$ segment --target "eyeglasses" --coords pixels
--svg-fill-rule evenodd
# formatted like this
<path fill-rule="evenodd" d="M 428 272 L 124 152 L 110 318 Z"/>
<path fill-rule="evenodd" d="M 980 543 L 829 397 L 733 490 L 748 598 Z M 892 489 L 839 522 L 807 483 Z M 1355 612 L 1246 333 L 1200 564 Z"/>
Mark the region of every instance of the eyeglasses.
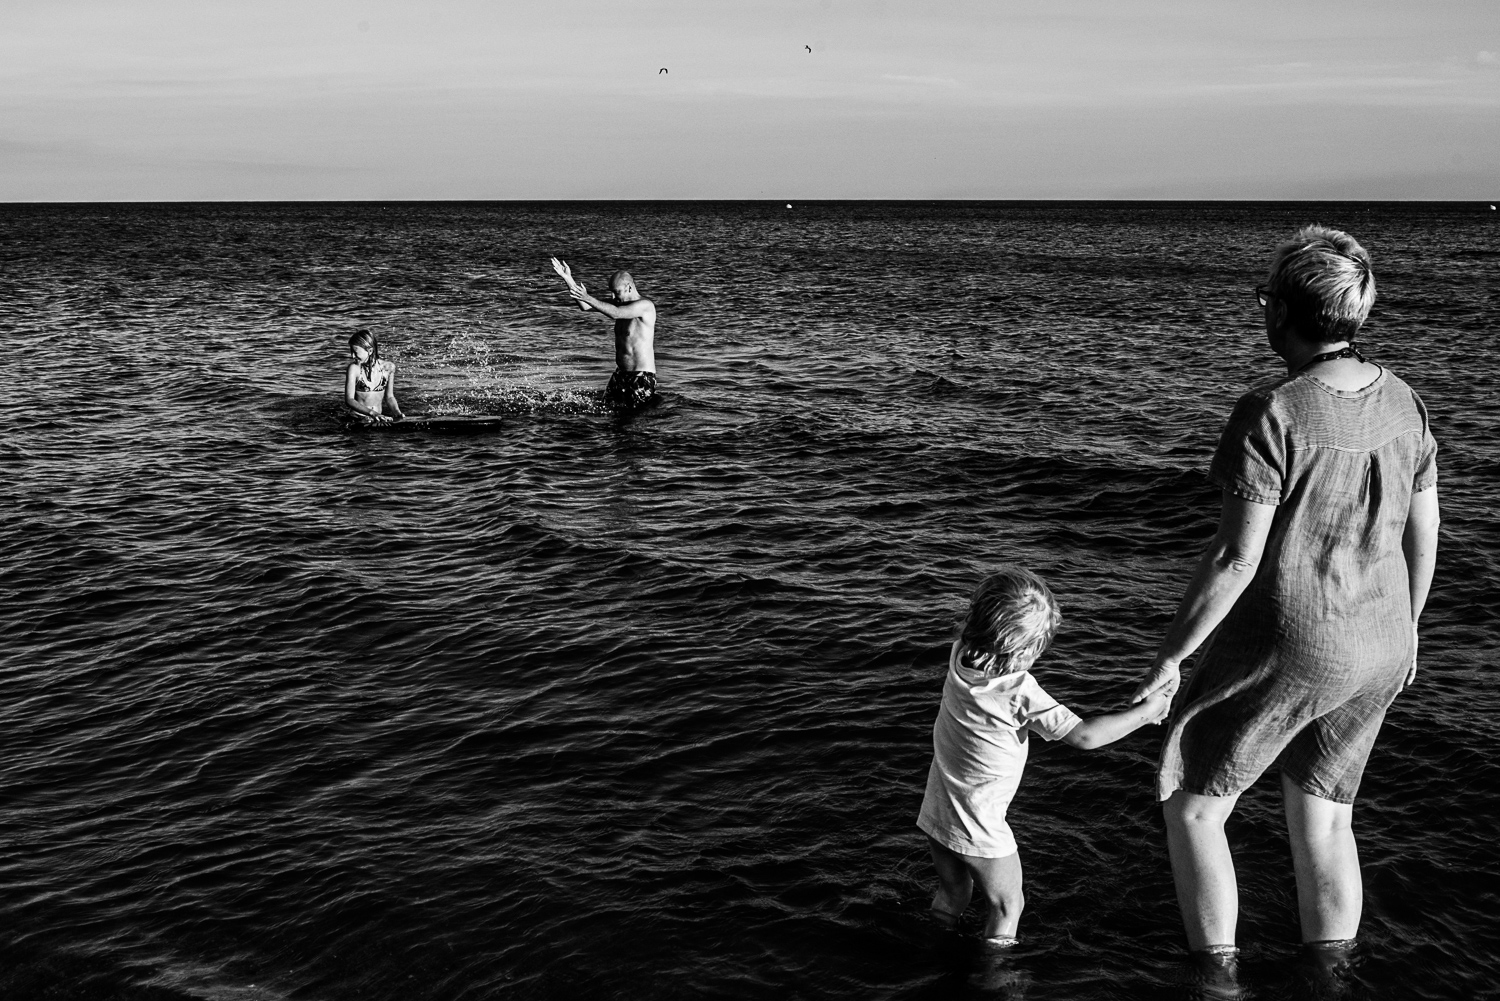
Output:
<path fill-rule="evenodd" d="M 1271 298 L 1267 284 L 1262 284 L 1255 287 L 1254 291 L 1258 302 L 1261 307 L 1267 307 Z"/>

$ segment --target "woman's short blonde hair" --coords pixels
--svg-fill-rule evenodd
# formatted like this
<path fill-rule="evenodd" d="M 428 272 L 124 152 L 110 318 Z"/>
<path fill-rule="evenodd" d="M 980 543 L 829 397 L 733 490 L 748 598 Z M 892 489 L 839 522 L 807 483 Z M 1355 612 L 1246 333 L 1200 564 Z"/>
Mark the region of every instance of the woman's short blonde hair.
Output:
<path fill-rule="evenodd" d="M 1345 232 L 1318 225 L 1309 225 L 1298 231 L 1290 241 L 1278 247 L 1273 256 L 1268 287 L 1270 296 L 1286 305 L 1288 322 L 1305 339 L 1312 343 L 1321 344 L 1354 339 L 1374 304 L 1376 292 L 1369 253 Z"/>
<path fill-rule="evenodd" d="M 1005 565 L 979 583 L 972 595 L 969 609 L 959 628 L 961 662 L 967 667 L 994 676 L 1028 668 L 1049 646 L 1063 620 L 1056 600 L 1046 583 L 1033 573 L 1016 566 Z"/>

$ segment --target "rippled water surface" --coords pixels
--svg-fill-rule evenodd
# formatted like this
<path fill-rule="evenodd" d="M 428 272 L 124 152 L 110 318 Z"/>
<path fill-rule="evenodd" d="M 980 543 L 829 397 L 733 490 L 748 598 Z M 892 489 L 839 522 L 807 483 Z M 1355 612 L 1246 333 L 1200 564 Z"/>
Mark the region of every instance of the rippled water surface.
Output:
<path fill-rule="evenodd" d="M 1493 518 L 1500 460 L 1494 320 L 1500 300 L 1500 224 L 1487 205 L 780 204 L 0 206 L 0 449 L 5 517 L 0 523 L 0 993 L 8 998 L 295 999 L 1479 997 L 1500 979 L 1496 653 L 1500 544 Z M 1276 373 L 1251 292 L 1276 241 L 1314 219 L 1349 229 L 1373 251 L 1381 296 L 1364 342 L 1425 397 L 1441 444 L 1443 548 L 1423 633 L 1421 678 L 1390 712 L 1356 810 L 1367 894 L 1356 963 L 1330 985 L 1298 965 L 1294 891 L 1274 777 L 1247 794 L 1230 828 L 1243 892 L 1239 983 L 1201 984 L 1187 967 L 1151 779 L 1156 729 L 1099 752 L 1037 746 L 1013 814 L 1028 878 L 1022 947 L 1004 959 L 925 920 L 933 879 L 916 818 L 951 624 L 976 576 L 1000 560 L 1035 568 L 1058 593 L 1067 622 L 1038 676 L 1083 714 L 1116 708 L 1148 661 L 1218 512 L 1205 467 L 1235 396 Z M 658 304 L 662 405 L 626 419 L 599 406 L 612 358 L 607 325 L 574 309 L 546 261 L 557 253 L 595 288 L 623 266 Z M 498 433 L 393 435 L 346 427 L 338 406 L 347 333 L 368 324 L 381 336 L 406 412 L 504 416 Z"/>

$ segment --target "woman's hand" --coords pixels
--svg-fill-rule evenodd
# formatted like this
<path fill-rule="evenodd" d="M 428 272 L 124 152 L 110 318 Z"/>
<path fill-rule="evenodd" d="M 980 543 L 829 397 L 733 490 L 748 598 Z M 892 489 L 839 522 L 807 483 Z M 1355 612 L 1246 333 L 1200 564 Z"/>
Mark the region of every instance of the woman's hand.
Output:
<path fill-rule="evenodd" d="M 1418 630 L 1416 624 L 1413 624 L 1413 647 L 1411 663 L 1404 683 L 1403 688 L 1410 686 L 1414 683 L 1417 673 Z"/>
<path fill-rule="evenodd" d="M 1167 697 L 1168 701 L 1176 694 L 1180 684 L 1180 671 L 1178 663 L 1173 660 L 1158 658 L 1143 680 L 1137 687 L 1131 698 L 1131 704 L 1139 703 L 1157 694 Z"/>

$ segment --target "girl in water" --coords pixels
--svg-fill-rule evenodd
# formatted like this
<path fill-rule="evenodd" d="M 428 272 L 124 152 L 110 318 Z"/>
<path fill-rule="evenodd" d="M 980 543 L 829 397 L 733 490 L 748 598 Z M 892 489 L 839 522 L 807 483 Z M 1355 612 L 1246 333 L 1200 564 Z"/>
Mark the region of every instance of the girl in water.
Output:
<path fill-rule="evenodd" d="M 345 391 L 345 406 L 362 420 L 379 423 L 405 418 L 394 394 L 394 363 L 380 359 L 378 340 L 369 329 L 359 329 L 349 338 L 349 346 L 351 359 L 347 369 Z"/>

